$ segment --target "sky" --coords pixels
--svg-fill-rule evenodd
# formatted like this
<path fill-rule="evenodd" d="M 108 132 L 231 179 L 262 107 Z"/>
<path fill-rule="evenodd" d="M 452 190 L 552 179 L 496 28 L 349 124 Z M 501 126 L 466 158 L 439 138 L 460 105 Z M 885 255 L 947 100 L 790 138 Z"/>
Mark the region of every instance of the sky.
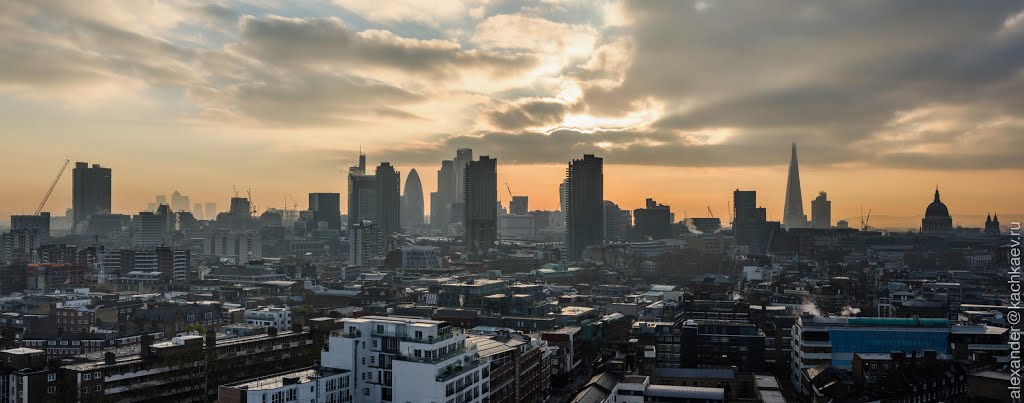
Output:
<path fill-rule="evenodd" d="M 861 209 L 872 211 L 873 225 L 911 226 L 918 222 L 937 185 L 958 226 L 980 226 L 985 214 L 998 211 L 1003 222 L 1023 216 L 1024 148 L 1024 5 L 1018 2 L 937 0 L 813 2 L 790 0 L 742 1 L 501 0 L 165 1 L 117 1 L 7 0 L 0 7 L 0 216 L 33 212 L 65 158 L 113 168 L 114 212 L 134 214 L 159 195 L 178 190 L 196 202 L 215 202 L 224 210 L 235 188 L 251 191 L 257 207 L 289 207 L 288 193 L 304 208 L 308 192 L 345 192 L 344 174 L 362 149 L 371 165 L 388 160 L 404 174 L 416 168 L 426 193 L 436 190 L 436 170 L 462 146 L 498 159 L 500 198 L 507 205 L 508 191 L 530 197 L 531 209 L 555 209 L 566 162 L 589 152 L 605 158 L 605 198 L 629 209 L 642 206 L 648 196 L 671 206 L 677 217 L 714 215 L 725 218 L 733 189 L 754 189 L 771 217 L 780 221 L 791 142 L 798 143 L 805 209 L 820 190 L 833 200 L 833 218 L 859 222 Z M 59 215 L 70 206 L 70 169 L 58 184 L 45 209 Z"/>

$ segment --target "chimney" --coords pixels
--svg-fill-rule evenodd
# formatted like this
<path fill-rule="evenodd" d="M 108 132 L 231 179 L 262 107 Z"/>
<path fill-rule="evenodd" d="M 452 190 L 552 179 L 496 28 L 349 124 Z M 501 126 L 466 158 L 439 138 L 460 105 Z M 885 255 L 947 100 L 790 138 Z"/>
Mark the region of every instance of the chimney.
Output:
<path fill-rule="evenodd" d="M 152 355 L 151 348 L 153 341 L 153 336 L 149 334 L 145 334 L 141 336 L 140 347 L 140 354 L 143 359 L 149 359 Z"/>
<path fill-rule="evenodd" d="M 115 359 L 116 357 L 114 353 L 110 351 L 108 351 L 104 353 L 104 360 L 105 364 L 109 365 L 113 365 L 115 363 Z"/>
<path fill-rule="evenodd" d="M 207 330 L 205 336 L 205 344 L 207 348 L 212 348 L 216 346 L 216 332 L 213 328 Z"/>

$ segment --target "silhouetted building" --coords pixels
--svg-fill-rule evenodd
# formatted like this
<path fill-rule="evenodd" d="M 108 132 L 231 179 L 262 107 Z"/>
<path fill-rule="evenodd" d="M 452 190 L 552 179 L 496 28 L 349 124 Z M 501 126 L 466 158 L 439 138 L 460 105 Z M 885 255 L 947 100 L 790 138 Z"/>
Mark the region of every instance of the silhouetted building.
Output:
<path fill-rule="evenodd" d="M 527 215 L 529 210 L 528 205 L 528 196 L 512 196 L 509 206 L 509 213 L 513 215 Z"/>
<path fill-rule="evenodd" d="M 826 229 L 831 227 L 831 201 L 827 200 L 827 193 L 822 191 L 811 203 L 812 217 L 812 228 L 824 228 Z"/>
<path fill-rule="evenodd" d="M 416 169 L 411 169 L 408 175 L 405 184 L 402 197 L 401 216 L 402 218 L 401 225 L 407 233 L 411 228 L 414 228 L 424 225 L 424 201 L 422 185 Z"/>
<path fill-rule="evenodd" d="M 440 229 L 444 231 L 452 221 L 451 212 L 451 205 L 456 194 L 456 180 L 453 160 L 443 160 L 440 168 L 437 173 L 437 192 L 431 193 L 431 215 L 430 219 L 433 227 Z"/>
<path fill-rule="evenodd" d="M 734 235 L 737 245 L 749 246 L 756 251 L 763 251 L 767 240 L 766 231 L 768 231 L 766 210 L 763 208 L 756 207 L 757 202 L 756 197 L 756 191 L 742 191 L 738 189 L 734 191 L 734 198 L 733 202 L 734 210 L 734 218 L 733 227 Z"/>
<path fill-rule="evenodd" d="M 340 229 L 341 222 L 340 205 L 340 193 L 309 193 L 308 198 L 308 203 L 309 209 L 312 213 L 314 222 L 318 223 L 322 222 L 326 222 L 329 229 Z"/>
<path fill-rule="evenodd" d="M 796 145 L 794 142 L 793 144 L 786 191 L 783 223 L 786 228 L 804 228 L 808 226 L 808 221 L 803 209 Z"/>
<path fill-rule="evenodd" d="M 400 190 L 400 174 L 389 162 L 383 162 L 376 168 L 375 175 L 375 180 L 377 188 L 377 198 L 378 204 L 375 222 L 385 237 L 400 232 L 401 203 Z"/>
<path fill-rule="evenodd" d="M 73 171 L 72 207 L 73 213 L 73 224 L 77 228 L 80 223 L 86 220 L 94 214 L 101 213 L 109 213 L 111 209 L 111 169 L 102 167 L 95 163 L 90 168 L 87 162 L 77 162 Z"/>
<path fill-rule="evenodd" d="M 11 231 L 28 231 L 36 234 L 36 239 L 41 243 L 49 242 L 50 237 L 50 228 L 51 220 L 50 213 L 46 212 L 42 212 L 37 215 L 11 215 Z"/>
<path fill-rule="evenodd" d="M 204 215 L 205 219 L 212 220 L 216 218 L 218 213 L 217 204 L 215 203 L 205 203 L 204 208 Z"/>
<path fill-rule="evenodd" d="M 1000 235 L 1001 231 L 997 213 L 993 216 L 987 216 L 986 221 L 984 227 L 984 233 L 991 235 Z"/>
<path fill-rule="evenodd" d="M 603 192 L 603 159 L 587 153 L 582 159 L 572 160 L 567 170 L 566 194 L 567 252 L 567 261 L 580 260 L 583 251 L 587 246 L 601 244 L 603 240 L 604 225 Z"/>
<path fill-rule="evenodd" d="M 922 220 L 922 224 L 921 231 L 928 233 L 940 233 L 951 232 L 953 228 L 952 219 L 945 204 L 940 201 L 940 195 L 937 187 L 934 194 L 934 199 L 932 203 L 928 205 L 925 216 Z"/>
<path fill-rule="evenodd" d="M 460 148 L 455 151 L 455 160 L 453 163 L 453 168 L 455 171 L 455 196 L 452 200 L 452 203 L 460 203 L 464 199 L 466 194 L 462 184 L 465 183 L 466 167 L 470 161 L 473 161 L 473 148 Z M 462 220 L 461 214 L 459 217 L 451 217 L 456 220 Z"/>
<path fill-rule="evenodd" d="M 351 167 L 348 174 L 348 195 L 347 199 L 348 207 L 347 211 L 349 232 L 355 223 L 365 220 L 373 221 L 377 220 L 377 193 L 376 176 L 365 174 L 365 155 L 360 154 L 359 159 L 359 165 Z"/>
<path fill-rule="evenodd" d="M 168 219 L 167 215 L 158 213 L 153 213 L 146 211 L 132 217 L 131 234 L 132 245 L 136 247 L 155 246 L 163 245 L 168 227 Z M 167 205 L 161 205 L 160 209 L 168 209 Z"/>
<path fill-rule="evenodd" d="M 645 202 L 645 208 L 635 209 L 633 215 L 635 227 L 639 236 L 643 239 L 655 240 L 672 238 L 671 214 L 669 206 L 659 204 L 651 198 L 647 198 Z"/>
<path fill-rule="evenodd" d="M 183 195 L 178 191 L 174 191 L 171 196 L 171 204 L 170 204 L 172 211 L 177 212 L 186 211 L 190 211 L 190 197 Z"/>
<path fill-rule="evenodd" d="M 481 156 L 478 161 L 470 161 L 466 166 L 463 178 L 465 240 L 468 250 L 474 253 L 482 253 L 494 246 L 497 236 L 497 160 L 486 156 Z"/>
<path fill-rule="evenodd" d="M 248 218 L 252 216 L 252 209 L 250 200 L 246 198 L 238 197 L 232 197 L 230 201 L 230 206 L 229 213 L 233 216 L 240 218 Z"/>
<path fill-rule="evenodd" d="M 604 233 L 603 238 L 607 241 L 625 241 L 632 223 L 632 216 L 629 211 L 625 211 L 619 208 L 619 206 L 613 202 L 606 200 L 603 202 L 605 219 L 604 226 Z"/>

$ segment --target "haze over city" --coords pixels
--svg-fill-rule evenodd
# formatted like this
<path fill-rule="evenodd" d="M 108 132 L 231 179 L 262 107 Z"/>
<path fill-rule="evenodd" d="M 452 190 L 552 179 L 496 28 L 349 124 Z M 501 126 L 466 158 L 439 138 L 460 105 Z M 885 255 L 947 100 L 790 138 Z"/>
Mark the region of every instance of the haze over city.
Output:
<path fill-rule="evenodd" d="M 344 174 L 362 149 L 374 161 L 390 161 L 403 175 L 414 168 L 422 175 L 425 194 L 437 190 L 432 173 L 461 146 L 498 159 L 498 180 L 542 209 L 556 210 L 566 162 L 588 152 L 605 158 L 605 198 L 627 208 L 642 207 L 646 196 L 672 206 L 676 216 L 705 214 L 707 207 L 726 217 L 732 189 L 757 189 L 770 217 L 781 221 L 789 143 L 800 144 L 805 201 L 824 190 L 834 202 L 833 218 L 859 219 L 860 209 L 873 210 L 875 225 L 913 229 L 936 185 L 958 223 L 977 226 L 990 212 L 1020 218 L 1021 187 L 1012 185 L 1024 174 L 1022 120 L 1024 13 L 1014 2 L 853 2 L 826 4 L 795 2 L 691 2 L 547 1 L 538 3 L 441 1 L 429 9 L 412 11 L 411 3 L 340 0 L 293 5 L 286 2 L 89 2 L 9 1 L 1 5 L 0 132 L 4 155 L 0 215 L 32 213 L 65 157 L 114 168 L 113 211 L 128 214 L 144 209 L 154 196 L 178 190 L 197 200 L 226 204 L 233 186 L 251 190 L 258 206 L 284 208 L 288 193 L 347 192 Z M 66 177 L 55 189 L 47 207 L 58 215 L 71 205 L 71 186 Z M 508 205 L 507 191 L 497 197 Z"/>

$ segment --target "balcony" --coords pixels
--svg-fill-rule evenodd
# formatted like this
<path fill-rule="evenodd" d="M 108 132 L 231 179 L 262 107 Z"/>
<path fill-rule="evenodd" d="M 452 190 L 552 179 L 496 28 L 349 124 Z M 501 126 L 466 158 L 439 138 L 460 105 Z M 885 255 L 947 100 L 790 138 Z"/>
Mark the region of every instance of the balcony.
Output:
<path fill-rule="evenodd" d="M 438 342 L 447 340 L 465 333 L 462 329 L 454 328 L 449 333 L 437 336 L 430 336 L 417 338 L 413 337 L 406 332 L 390 332 L 373 330 L 370 335 L 374 337 L 390 337 L 399 339 L 402 341 L 429 344 L 434 344 Z M 331 335 L 335 337 L 354 338 L 362 337 L 360 330 L 353 331 L 345 330 L 336 330 L 331 332 Z"/>
<path fill-rule="evenodd" d="M 401 355 L 394 355 L 394 360 L 411 362 L 435 364 L 466 353 L 472 350 L 476 349 L 476 344 L 467 342 L 465 347 L 457 349 L 444 355 L 433 358 L 425 357 L 417 357 L 410 355 L 406 352 Z"/>
<path fill-rule="evenodd" d="M 480 359 L 475 358 L 468 364 L 464 366 L 455 366 L 448 370 L 446 370 L 436 377 L 436 382 L 445 382 L 455 377 L 463 374 L 468 371 L 472 370 L 481 365 L 484 361 Z"/>

